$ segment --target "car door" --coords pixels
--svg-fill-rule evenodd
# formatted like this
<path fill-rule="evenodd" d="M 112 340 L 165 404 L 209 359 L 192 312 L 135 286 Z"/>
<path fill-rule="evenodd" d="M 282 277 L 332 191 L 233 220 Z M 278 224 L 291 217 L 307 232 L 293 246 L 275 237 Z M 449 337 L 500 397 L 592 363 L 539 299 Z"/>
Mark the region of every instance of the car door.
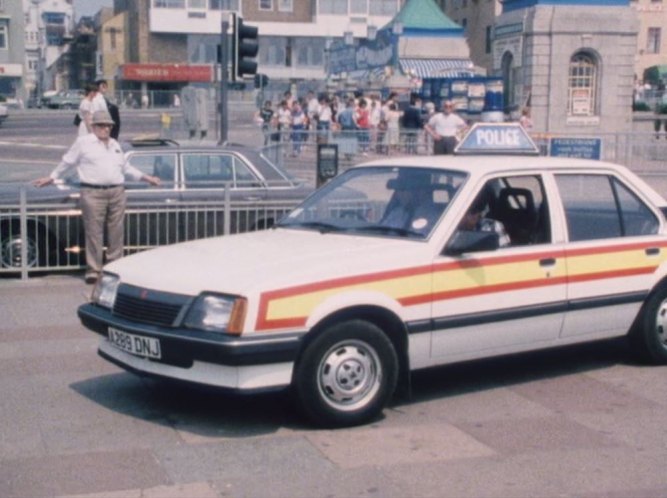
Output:
<path fill-rule="evenodd" d="M 553 243 L 551 212 L 542 176 L 538 174 L 495 177 L 483 183 L 469 202 L 465 213 L 457 222 L 457 229 L 434 264 L 433 275 L 432 333 L 431 354 L 434 364 L 531 349 L 557 340 L 562 324 L 566 296 L 565 261 L 562 246 Z M 454 250 L 460 240 L 469 240 L 459 247 L 469 248 L 457 254 Z M 494 235 L 494 244 L 489 247 L 487 231 Z M 525 225 L 530 228 L 530 234 L 525 233 Z M 473 214 L 481 208 L 481 215 Z"/>
<path fill-rule="evenodd" d="M 128 163 L 148 175 L 157 176 L 161 183 L 158 187 L 150 186 L 147 182 L 126 181 L 127 205 L 125 223 L 125 239 L 126 249 L 132 252 L 152 247 L 158 245 L 170 244 L 178 241 L 178 230 L 180 214 L 179 201 L 179 194 L 176 180 L 178 155 L 174 152 L 158 151 L 129 153 Z"/>
<path fill-rule="evenodd" d="M 182 154 L 183 174 L 183 186 L 180 197 L 186 208 L 186 214 L 183 235 L 187 240 L 245 231 L 255 228 L 267 191 L 264 183 L 249 166 L 234 154 L 223 152 L 194 152 Z M 224 209 L 228 201 L 229 209 Z"/>
<path fill-rule="evenodd" d="M 592 338 L 619 335 L 628 331 L 652 283 L 655 269 L 663 261 L 665 248 L 658 234 L 660 229 L 659 214 L 628 184 L 614 174 L 606 174 L 581 172 L 557 174 L 555 178 L 562 202 L 567 229 L 568 242 L 566 250 L 568 281 L 568 308 L 562 333 L 563 338 L 588 336 Z"/>

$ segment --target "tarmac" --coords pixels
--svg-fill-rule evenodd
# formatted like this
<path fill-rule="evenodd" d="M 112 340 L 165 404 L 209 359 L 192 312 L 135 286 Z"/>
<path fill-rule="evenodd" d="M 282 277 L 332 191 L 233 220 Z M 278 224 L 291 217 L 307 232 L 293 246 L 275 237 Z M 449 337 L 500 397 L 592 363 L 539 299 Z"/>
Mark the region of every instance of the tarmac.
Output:
<path fill-rule="evenodd" d="M 339 430 L 314 429 L 295 414 L 287 396 L 273 395 L 239 398 L 142 379 L 121 370 L 96 356 L 97 337 L 80 326 L 75 310 L 91 293 L 80 273 L 37 277 L 26 280 L 0 278 L 0 495 L 4 498 L 198 498 L 237 496 L 260 497 L 521 497 L 634 498 L 667 496 L 667 434 L 663 418 L 667 408 L 667 367 L 650 367 L 630 362 L 620 342 L 614 341 L 446 367 L 415 374 L 413 399 L 392 404 L 381 420 L 363 427 Z"/>

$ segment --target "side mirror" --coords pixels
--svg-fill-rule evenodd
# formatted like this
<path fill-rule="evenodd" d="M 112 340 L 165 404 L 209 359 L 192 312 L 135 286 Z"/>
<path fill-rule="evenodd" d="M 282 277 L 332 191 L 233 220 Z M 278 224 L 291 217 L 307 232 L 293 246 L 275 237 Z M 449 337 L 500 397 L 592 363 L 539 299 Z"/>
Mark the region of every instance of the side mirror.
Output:
<path fill-rule="evenodd" d="M 454 235 L 445 248 L 442 254 L 450 256 L 457 256 L 465 253 L 496 250 L 500 247 L 499 242 L 499 236 L 497 233 L 488 231 L 480 231 L 458 230 Z"/>

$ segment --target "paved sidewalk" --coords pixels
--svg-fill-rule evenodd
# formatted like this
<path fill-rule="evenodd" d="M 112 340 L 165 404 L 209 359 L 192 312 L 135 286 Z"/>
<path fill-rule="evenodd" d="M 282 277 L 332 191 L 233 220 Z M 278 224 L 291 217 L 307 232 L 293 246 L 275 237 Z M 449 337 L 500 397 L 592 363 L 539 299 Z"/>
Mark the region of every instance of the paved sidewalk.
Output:
<path fill-rule="evenodd" d="M 75 311 L 91 290 L 79 274 L 35 277 L 27 281 L 0 278 L 0 498 L 76 497 L 81 498 L 348 497 L 510 497 L 645 498 L 667 496 L 667 434 L 664 421 L 667 408 L 667 367 L 647 367 L 630 362 L 618 341 L 446 367 L 416 374 L 413 399 L 390 407 L 382 420 L 367 426 L 335 431 L 313 429 L 302 422 L 285 396 L 273 395 L 239 398 L 140 379 L 100 359 L 96 353 L 97 338 L 79 324 Z"/>

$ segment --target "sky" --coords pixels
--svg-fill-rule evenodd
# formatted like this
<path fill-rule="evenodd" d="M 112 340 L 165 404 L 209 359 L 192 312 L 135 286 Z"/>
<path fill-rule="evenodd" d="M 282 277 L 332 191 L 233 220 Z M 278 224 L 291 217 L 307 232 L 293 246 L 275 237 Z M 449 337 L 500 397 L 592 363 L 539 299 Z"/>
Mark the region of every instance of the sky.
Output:
<path fill-rule="evenodd" d="M 91 16 L 97 13 L 101 7 L 113 7 L 113 0 L 74 0 L 73 4 L 75 12 L 75 16 L 77 19 L 83 16 Z"/>

